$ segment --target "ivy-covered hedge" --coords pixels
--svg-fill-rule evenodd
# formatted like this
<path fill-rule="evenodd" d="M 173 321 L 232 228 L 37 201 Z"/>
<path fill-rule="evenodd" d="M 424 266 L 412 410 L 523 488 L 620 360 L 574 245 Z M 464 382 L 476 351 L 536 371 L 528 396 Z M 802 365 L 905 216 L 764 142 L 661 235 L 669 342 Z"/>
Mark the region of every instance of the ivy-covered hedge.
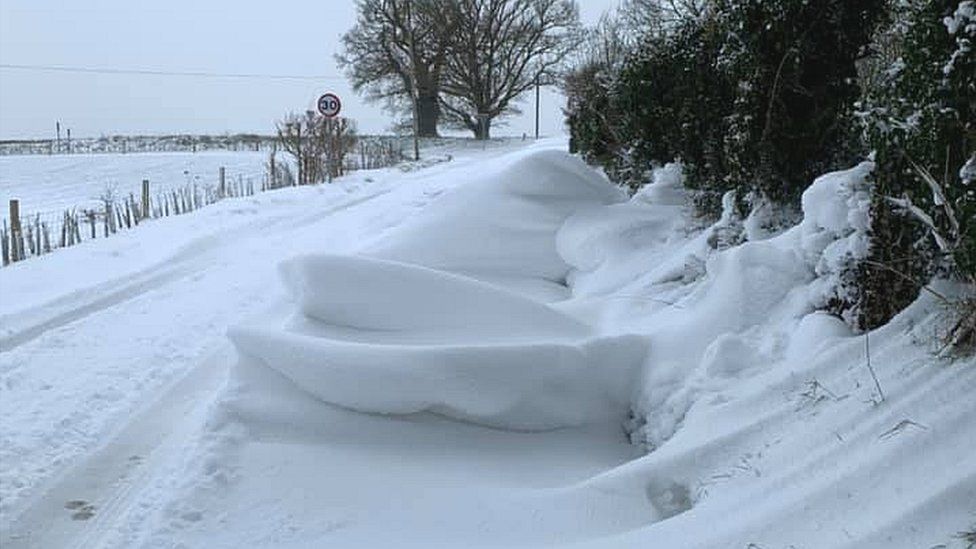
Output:
<path fill-rule="evenodd" d="M 853 266 L 848 278 L 857 288 L 855 301 L 839 305 L 840 309 L 854 309 L 861 328 L 879 326 L 916 297 L 921 286 L 937 273 L 952 274 L 976 284 L 976 160 L 974 156 L 976 99 L 976 1 L 967 0 L 703 0 L 695 9 L 663 23 L 647 27 L 622 61 L 609 65 L 591 60 L 567 77 L 567 119 L 574 148 L 591 162 L 604 166 L 609 176 L 636 189 L 651 167 L 678 159 L 684 164 L 688 186 L 696 191 L 701 214 L 717 216 L 721 195 L 734 190 L 742 212 L 760 201 L 796 207 L 803 190 L 821 173 L 845 168 L 873 153 L 877 161 L 870 258 Z"/>
<path fill-rule="evenodd" d="M 976 283 L 976 155 L 976 63 L 973 49 L 976 44 L 976 3 L 947 0 L 925 0 L 904 5 L 888 34 L 894 54 L 873 86 L 866 90 L 861 104 L 866 148 L 875 151 L 875 179 L 877 196 L 873 209 L 873 246 L 862 277 L 863 299 L 875 306 L 864 308 L 860 324 L 866 328 L 878 326 L 917 297 L 920 283 L 937 274 L 953 274 Z M 918 215 L 918 211 L 929 217 L 931 223 Z"/>

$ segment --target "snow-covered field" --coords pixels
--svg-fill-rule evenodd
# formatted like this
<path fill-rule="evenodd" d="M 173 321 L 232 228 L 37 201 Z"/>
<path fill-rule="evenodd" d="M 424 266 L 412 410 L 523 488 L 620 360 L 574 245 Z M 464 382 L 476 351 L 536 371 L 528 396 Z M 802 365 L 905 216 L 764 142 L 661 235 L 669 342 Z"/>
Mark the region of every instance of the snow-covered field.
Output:
<path fill-rule="evenodd" d="M 60 213 L 63 209 L 93 207 L 99 204 L 99 198 L 111 189 L 118 198 L 140 194 L 142 180 L 149 179 L 152 194 L 194 183 L 201 185 L 217 185 L 219 168 L 224 166 L 227 178 L 252 179 L 259 188 L 267 156 L 266 152 L 214 152 L 194 153 L 164 153 L 0 156 L 0 202 L 4 207 L 0 217 L 7 217 L 6 204 L 11 199 L 18 199 L 25 215 L 33 213 Z"/>
<path fill-rule="evenodd" d="M 749 242 L 721 246 L 736 221 L 729 216 L 710 228 L 690 220 L 679 173 L 670 166 L 632 200 L 563 150 L 566 142 L 553 140 L 535 144 L 453 150 L 452 161 L 405 172 L 397 169 L 356 173 L 331 186 L 286 189 L 222 203 L 0 270 L 0 544 L 6 547 L 647 547 L 676 548 L 967 547 L 960 533 L 976 527 L 976 361 L 936 359 L 930 344 L 944 322 L 940 305 L 927 294 L 890 324 L 865 336 L 852 335 L 841 321 L 814 310 L 829 296 L 840 257 L 863 241 L 860 192 L 869 164 L 819 179 L 805 197 L 802 223 L 776 235 L 749 226 Z M 944 282 L 939 291 L 949 295 L 960 290 Z"/>

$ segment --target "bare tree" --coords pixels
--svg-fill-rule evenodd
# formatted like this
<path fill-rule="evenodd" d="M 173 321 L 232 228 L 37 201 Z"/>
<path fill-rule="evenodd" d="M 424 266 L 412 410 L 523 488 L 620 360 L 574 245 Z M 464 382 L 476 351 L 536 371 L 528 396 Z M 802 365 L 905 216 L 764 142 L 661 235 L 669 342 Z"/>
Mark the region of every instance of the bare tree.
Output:
<path fill-rule="evenodd" d="M 453 0 L 451 19 L 456 27 L 443 78 L 441 104 L 446 116 L 458 125 L 472 131 L 477 139 L 489 139 L 491 124 L 498 118 L 519 112 L 513 102 L 539 82 L 551 83 L 559 66 L 571 51 L 580 31 L 578 9 L 573 0 Z"/>
<path fill-rule="evenodd" d="M 356 139 L 355 124 L 347 118 L 333 118 L 313 117 L 313 122 L 309 129 L 309 145 L 311 150 L 310 155 L 317 159 L 316 165 L 317 169 L 316 181 L 326 180 L 330 181 L 344 174 L 344 164 L 346 155 L 355 147 Z"/>
<path fill-rule="evenodd" d="M 291 113 L 278 123 L 278 136 L 283 150 L 293 158 L 297 167 L 297 185 L 315 184 L 327 180 L 329 181 L 344 174 L 344 161 L 347 154 L 354 148 L 356 141 L 355 125 L 346 118 L 325 118 L 312 111 L 308 111 L 303 115 Z"/>
<path fill-rule="evenodd" d="M 358 17 L 356 25 L 343 36 L 343 52 L 336 56 L 339 65 L 344 68 L 356 91 L 364 94 L 368 100 L 386 102 L 387 108 L 394 112 L 402 112 L 405 106 L 412 114 L 420 137 L 436 137 L 441 114 L 439 101 L 441 80 L 448 48 L 454 31 L 448 7 L 452 0 L 357 0 Z"/>
<path fill-rule="evenodd" d="M 303 185 L 307 183 L 308 173 L 308 149 L 304 147 L 307 136 L 307 116 L 303 116 L 293 113 L 288 113 L 277 125 L 278 138 L 283 150 L 295 160 L 297 171 L 297 185 Z"/>
<path fill-rule="evenodd" d="M 579 42 L 580 46 L 574 49 L 566 69 L 570 72 L 575 72 L 586 66 L 596 66 L 607 69 L 618 68 L 632 49 L 635 40 L 630 36 L 629 29 L 616 17 L 606 12 L 594 26 L 583 31 Z M 565 85 L 565 79 L 569 75 L 565 74 L 560 77 L 561 84 Z"/>

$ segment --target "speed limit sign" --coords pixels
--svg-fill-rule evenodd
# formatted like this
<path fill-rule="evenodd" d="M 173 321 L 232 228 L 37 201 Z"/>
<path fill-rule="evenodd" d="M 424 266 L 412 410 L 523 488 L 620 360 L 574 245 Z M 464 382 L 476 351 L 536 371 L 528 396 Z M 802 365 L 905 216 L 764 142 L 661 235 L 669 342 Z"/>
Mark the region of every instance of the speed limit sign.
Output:
<path fill-rule="evenodd" d="M 317 102 L 317 111 L 323 116 L 329 118 L 333 118 L 337 116 L 341 109 L 341 102 L 339 97 L 335 94 L 330 92 L 320 96 Z"/>

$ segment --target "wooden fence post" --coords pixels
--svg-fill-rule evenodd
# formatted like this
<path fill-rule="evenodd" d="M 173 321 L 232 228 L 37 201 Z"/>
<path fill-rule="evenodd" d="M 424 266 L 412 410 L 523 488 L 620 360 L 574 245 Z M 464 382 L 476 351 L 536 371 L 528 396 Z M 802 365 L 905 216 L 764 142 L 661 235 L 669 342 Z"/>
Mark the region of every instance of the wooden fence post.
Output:
<path fill-rule="evenodd" d="M 23 254 L 22 231 L 19 213 L 19 200 L 12 198 L 9 202 L 9 209 L 11 225 L 10 239 L 11 237 L 10 256 L 11 263 L 23 259 Z"/>
<path fill-rule="evenodd" d="M 10 242 L 6 220 L 3 220 L 3 226 L 0 230 L 0 259 L 2 259 L 2 265 L 5 266 L 9 265 L 10 261 L 10 250 L 9 246 Z"/>
<path fill-rule="evenodd" d="M 225 167 L 221 166 L 219 169 L 219 188 L 218 195 L 220 199 L 226 198 L 226 190 Z"/>
<path fill-rule="evenodd" d="M 85 214 L 90 226 L 91 238 L 94 239 L 96 238 L 96 216 L 94 210 L 86 210 Z"/>
<path fill-rule="evenodd" d="M 151 218 L 150 206 L 149 179 L 144 179 L 142 182 L 142 218 Z"/>

